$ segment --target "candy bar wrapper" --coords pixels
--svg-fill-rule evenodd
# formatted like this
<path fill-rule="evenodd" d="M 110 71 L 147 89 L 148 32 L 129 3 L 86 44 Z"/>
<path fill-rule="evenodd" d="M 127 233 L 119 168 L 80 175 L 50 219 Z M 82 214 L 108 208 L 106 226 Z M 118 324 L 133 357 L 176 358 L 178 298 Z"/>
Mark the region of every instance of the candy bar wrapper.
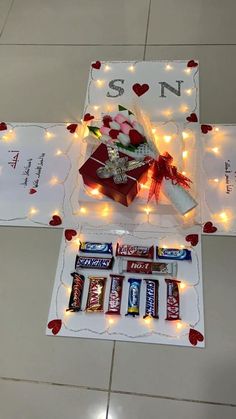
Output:
<path fill-rule="evenodd" d="M 138 245 L 122 244 L 117 243 L 116 252 L 116 256 L 134 257 L 148 259 L 153 259 L 154 255 L 154 246 L 142 246 Z"/>
<path fill-rule="evenodd" d="M 191 251 L 187 249 L 183 249 L 165 248 L 157 247 L 156 249 L 156 253 L 157 259 L 162 259 L 181 260 L 187 260 L 191 261 Z"/>
<path fill-rule="evenodd" d="M 103 312 L 104 298 L 105 292 L 106 278 L 104 277 L 89 277 L 89 287 L 87 301 L 86 308 L 86 312 Z"/>
<path fill-rule="evenodd" d="M 114 258 L 90 257 L 77 255 L 75 263 L 75 269 L 92 269 L 111 270 L 114 262 Z"/>
<path fill-rule="evenodd" d="M 71 292 L 70 296 L 68 309 L 65 311 L 70 311 L 74 312 L 82 310 L 81 309 L 82 297 L 85 279 L 85 277 L 75 272 L 71 274 L 73 278 L 73 280 Z"/>
<path fill-rule="evenodd" d="M 166 320 L 171 321 L 176 320 L 180 320 L 180 309 L 179 288 L 179 283 L 181 282 L 174 279 L 165 279 L 167 286 L 167 313 Z"/>
<path fill-rule="evenodd" d="M 105 314 L 115 314 L 120 315 L 122 293 L 122 291 L 124 276 L 118 275 L 110 275 L 111 279 L 111 283 L 109 297 L 108 310 Z"/>
<path fill-rule="evenodd" d="M 103 243 L 85 242 L 80 242 L 80 246 L 79 249 L 82 253 L 86 253 L 90 254 L 92 253 L 103 254 L 107 254 L 112 255 L 113 253 L 112 243 Z"/>
<path fill-rule="evenodd" d="M 121 259 L 119 262 L 119 271 L 120 273 L 125 272 L 133 273 L 148 274 L 165 274 L 176 277 L 177 273 L 177 263 L 173 262 L 172 263 L 158 262 L 152 262 L 140 261 L 130 260 L 126 261 Z"/>
<path fill-rule="evenodd" d="M 141 279 L 129 278 L 128 282 L 129 282 L 128 304 L 128 307 L 126 316 L 131 315 L 134 317 L 139 315 L 140 296 L 141 282 L 142 281 Z"/>
<path fill-rule="evenodd" d="M 158 293 L 159 295 L 159 280 L 145 279 L 146 285 L 146 302 L 145 315 L 142 317 L 145 318 L 150 317 L 155 318 L 159 318 L 158 312 L 159 310 Z"/>

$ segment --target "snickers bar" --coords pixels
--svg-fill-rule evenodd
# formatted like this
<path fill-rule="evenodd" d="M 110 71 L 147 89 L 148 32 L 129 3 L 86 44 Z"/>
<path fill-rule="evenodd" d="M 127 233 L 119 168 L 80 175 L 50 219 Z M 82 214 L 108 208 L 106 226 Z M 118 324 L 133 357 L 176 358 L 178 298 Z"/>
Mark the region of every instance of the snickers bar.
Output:
<path fill-rule="evenodd" d="M 77 255 L 75 265 L 75 269 L 94 269 L 111 270 L 113 265 L 114 260 L 113 256 L 112 258 L 93 257 L 89 257 Z"/>

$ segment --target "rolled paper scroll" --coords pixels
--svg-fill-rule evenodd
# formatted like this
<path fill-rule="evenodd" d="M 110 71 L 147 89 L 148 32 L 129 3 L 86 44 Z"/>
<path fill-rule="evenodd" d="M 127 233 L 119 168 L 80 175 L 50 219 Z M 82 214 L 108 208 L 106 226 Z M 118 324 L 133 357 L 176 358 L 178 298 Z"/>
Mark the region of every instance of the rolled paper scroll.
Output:
<path fill-rule="evenodd" d="M 198 204 L 197 202 L 185 188 L 178 184 L 173 183 L 170 179 L 163 178 L 161 189 L 164 194 L 169 200 L 180 214 L 184 215 L 196 207 Z M 150 157 L 156 159 L 161 155 L 157 147 L 154 139 L 152 134 L 151 125 L 147 117 L 145 117 L 141 111 L 135 106 L 135 113 L 137 120 L 141 123 L 144 128 L 146 134 L 146 138 L 149 145 L 152 151 L 152 155 Z"/>

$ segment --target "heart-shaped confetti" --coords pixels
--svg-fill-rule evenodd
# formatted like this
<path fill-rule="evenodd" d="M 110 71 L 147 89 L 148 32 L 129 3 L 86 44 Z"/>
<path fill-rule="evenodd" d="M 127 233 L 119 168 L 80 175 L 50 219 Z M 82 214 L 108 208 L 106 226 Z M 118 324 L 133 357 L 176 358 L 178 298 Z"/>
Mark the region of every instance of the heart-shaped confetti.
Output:
<path fill-rule="evenodd" d="M 129 132 L 129 136 L 131 144 L 135 146 L 140 144 L 144 142 L 144 138 L 143 135 L 136 130 L 135 129 L 131 129 Z"/>
<path fill-rule="evenodd" d="M 76 230 L 70 229 L 66 229 L 64 235 L 65 233 L 65 237 L 67 241 L 71 241 L 73 237 L 77 235 L 77 234 Z"/>
<path fill-rule="evenodd" d="M 209 221 L 205 223 L 203 228 L 203 232 L 206 233 L 210 234 L 211 233 L 215 233 L 217 231 L 217 227 L 215 227 L 211 221 Z"/>
<path fill-rule="evenodd" d="M 204 340 L 204 336 L 198 331 L 194 329 L 190 328 L 189 333 L 189 339 L 190 343 L 194 346 L 196 346 L 198 342 L 203 342 Z"/>
<path fill-rule="evenodd" d="M 201 125 L 201 130 L 203 134 L 207 134 L 210 130 L 211 132 L 213 128 L 211 125 Z"/>
<path fill-rule="evenodd" d="M 32 195 L 36 193 L 38 191 L 36 189 L 32 188 L 29 190 L 29 194 Z"/>
<path fill-rule="evenodd" d="M 198 243 L 199 239 L 198 234 L 190 234 L 186 236 L 185 239 L 188 242 L 190 242 L 192 246 L 196 246 Z"/>
<path fill-rule="evenodd" d="M 141 96 L 149 90 L 149 85 L 147 84 L 142 84 L 142 85 L 138 83 L 137 83 L 132 86 L 133 90 L 136 94 L 136 95 L 140 97 Z"/>
<path fill-rule="evenodd" d="M 198 63 L 193 60 L 190 60 L 189 62 L 188 60 L 187 67 L 192 68 L 199 66 L 198 65 Z"/>
<path fill-rule="evenodd" d="M 109 132 L 109 136 L 113 139 L 117 139 L 118 135 L 119 135 L 120 131 L 115 129 L 111 129 Z"/>
<path fill-rule="evenodd" d="M 53 335 L 57 335 L 59 332 L 62 326 L 62 320 L 60 319 L 53 319 L 55 320 L 51 320 L 48 324 L 47 327 L 52 330 Z"/>
<path fill-rule="evenodd" d="M 1 122 L 0 125 L 0 131 L 7 130 L 7 124 L 5 122 Z"/>
<path fill-rule="evenodd" d="M 185 119 L 189 122 L 198 122 L 198 118 L 196 114 L 194 113 L 192 113 Z"/>
<path fill-rule="evenodd" d="M 84 116 L 83 120 L 86 122 L 91 120 L 94 119 L 94 116 L 89 113 L 86 113 Z"/>
<path fill-rule="evenodd" d="M 74 123 L 69 125 L 68 124 L 67 129 L 68 131 L 73 134 L 73 132 L 74 134 L 78 126 L 79 125 Z"/>
<path fill-rule="evenodd" d="M 100 69 L 101 67 L 101 62 L 100 61 L 96 61 L 96 62 L 92 64 L 92 68 L 96 69 Z"/>
<path fill-rule="evenodd" d="M 63 223 L 62 222 L 62 221 L 60 216 L 58 215 L 53 215 L 51 220 L 49 221 L 49 225 L 53 226 L 57 226 Z"/>

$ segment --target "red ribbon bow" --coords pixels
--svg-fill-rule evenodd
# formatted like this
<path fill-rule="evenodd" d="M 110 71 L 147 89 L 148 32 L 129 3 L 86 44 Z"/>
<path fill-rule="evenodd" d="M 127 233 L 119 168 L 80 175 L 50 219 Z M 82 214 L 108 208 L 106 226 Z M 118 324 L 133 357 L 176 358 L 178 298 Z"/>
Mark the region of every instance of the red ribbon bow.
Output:
<path fill-rule="evenodd" d="M 167 152 L 163 153 L 165 154 L 159 156 L 157 160 L 152 161 L 152 181 L 149 192 L 148 203 L 154 194 L 157 203 L 158 202 L 162 183 L 163 179 L 170 179 L 173 185 L 179 185 L 186 189 L 190 188 L 190 183 L 192 182 L 190 179 L 178 172 L 176 166 L 172 166 L 173 157 Z"/>

